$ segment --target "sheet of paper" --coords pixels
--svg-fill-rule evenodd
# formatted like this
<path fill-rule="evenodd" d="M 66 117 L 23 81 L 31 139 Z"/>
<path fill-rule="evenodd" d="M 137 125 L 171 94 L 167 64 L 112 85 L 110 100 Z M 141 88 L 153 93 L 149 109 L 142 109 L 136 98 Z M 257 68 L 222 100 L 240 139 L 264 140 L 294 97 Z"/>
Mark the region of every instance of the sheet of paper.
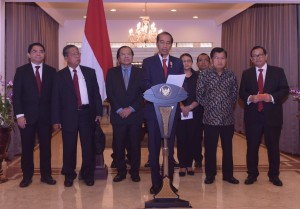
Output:
<path fill-rule="evenodd" d="M 173 84 L 177 86 L 182 87 L 185 77 L 185 74 L 182 74 L 178 75 L 168 75 L 168 77 L 166 83 L 169 84 Z"/>
<path fill-rule="evenodd" d="M 182 111 L 181 114 L 181 120 L 184 120 L 193 119 L 193 113 L 194 112 L 190 111 L 187 117 L 184 117 Z"/>

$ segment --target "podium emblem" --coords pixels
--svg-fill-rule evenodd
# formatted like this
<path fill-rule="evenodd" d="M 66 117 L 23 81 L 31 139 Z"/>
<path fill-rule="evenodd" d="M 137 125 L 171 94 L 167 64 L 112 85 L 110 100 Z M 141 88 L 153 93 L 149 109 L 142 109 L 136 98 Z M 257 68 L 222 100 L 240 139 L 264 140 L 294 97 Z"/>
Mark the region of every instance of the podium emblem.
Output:
<path fill-rule="evenodd" d="M 172 92 L 171 87 L 167 85 L 163 85 L 162 87 L 161 85 L 160 92 L 161 94 L 166 97 L 170 96 Z"/>

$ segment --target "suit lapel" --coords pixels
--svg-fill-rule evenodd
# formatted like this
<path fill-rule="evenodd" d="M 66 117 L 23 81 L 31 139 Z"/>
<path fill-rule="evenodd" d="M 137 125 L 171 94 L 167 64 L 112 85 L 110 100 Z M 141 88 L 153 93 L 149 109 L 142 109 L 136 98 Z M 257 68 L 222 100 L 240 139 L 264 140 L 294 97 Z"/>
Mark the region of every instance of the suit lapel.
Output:
<path fill-rule="evenodd" d="M 165 78 L 163 66 L 161 61 L 158 54 L 157 56 L 156 54 L 155 59 L 155 63 L 157 67 L 158 75 L 159 75 L 164 78 Z M 169 70 L 169 65 L 168 67 L 168 72 Z M 170 58 L 169 61 L 170 63 Z"/>
<path fill-rule="evenodd" d="M 270 83 L 272 79 L 272 71 L 269 65 L 267 65 L 267 69 L 265 77 L 264 88 L 264 92 L 267 92 L 267 90 L 270 85 Z"/>
<path fill-rule="evenodd" d="M 249 83 L 254 83 L 257 85 L 254 85 L 254 90 L 253 88 L 254 94 L 257 94 L 258 92 L 258 83 L 256 71 L 256 70 L 255 66 L 254 69 L 253 67 L 251 71 L 250 78 L 253 80 Z"/>
<path fill-rule="evenodd" d="M 72 91 L 76 97 L 75 89 L 74 87 L 72 78 L 71 73 L 68 67 L 67 67 L 62 70 L 64 71 L 63 76 L 67 86 L 72 89 Z"/>
<path fill-rule="evenodd" d="M 32 67 L 31 63 L 29 63 L 28 66 L 28 70 L 25 72 L 28 74 L 27 79 L 28 77 L 28 82 L 33 84 L 35 89 L 36 89 L 36 93 L 38 96 L 38 89 L 36 80 L 33 68 Z"/>

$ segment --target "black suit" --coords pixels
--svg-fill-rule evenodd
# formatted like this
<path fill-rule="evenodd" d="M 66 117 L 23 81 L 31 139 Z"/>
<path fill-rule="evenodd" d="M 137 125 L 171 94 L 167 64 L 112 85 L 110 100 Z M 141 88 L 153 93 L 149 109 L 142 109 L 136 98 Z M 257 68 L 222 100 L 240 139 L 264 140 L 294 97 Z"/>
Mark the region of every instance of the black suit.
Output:
<path fill-rule="evenodd" d="M 132 66 L 127 90 L 126 90 L 123 77 L 122 70 L 121 66 L 112 68 L 108 71 L 106 81 L 106 88 L 108 100 L 111 106 L 110 122 L 111 122 L 113 129 L 114 153 L 116 162 L 116 166 L 119 174 L 126 175 L 125 150 L 125 146 L 127 145 L 130 147 L 129 152 L 131 168 L 131 176 L 137 176 L 139 172 L 141 153 L 140 141 L 142 118 L 142 107 L 143 101 L 142 92 L 140 87 L 141 73 L 141 69 Z M 116 112 L 121 108 L 125 108 L 131 106 L 135 111 L 130 114 L 127 118 L 123 118 Z"/>
<path fill-rule="evenodd" d="M 61 124 L 62 128 L 63 148 L 63 166 L 66 179 L 71 180 L 75 176 L 76 162 L 77 140 L 78 132 L 79 132 L 82 150 L 82 160 L 81 175 L 84 180 L 92 180 L 94 177 L 94 170 L 93 135 L 95 128 L 95 117 L 102 115 L 102 103 L 96 76 L 94 69 L 82 66 L 80 68 L 85 79 L 88 96 L 89 104 L 88 108 L 82 109 L 78 109 L 77 103 L 77 99 L 70 70 L 67 67 L 57 72 L 54 81 L 52 111 L 52 124 Z"/>
<path fill-rule="evenodd" d="M 162 140 L 158 123 L 155 112 L 153 103 L 146 102 L 144 113 L 147 122 L 148 134 L 148 140 L 149 158 L 151 170 L 151 177 L 153 185 L 161 185 L 162 181 L 162 177 L 160 174 L 159 157 L 161 145 Z M 144 59 L 142 67 L 143 72 L 142 83 L 142 87 L 143 91 L 145 91 L 153 86 L 166 82 L 163 68 L 162 63 L 158 55 L 156 55 L 151 57 Z M 174 160 L 173 156 L 174 152 L 174 146 L 175 132 L 176 122 L 180 115 L 179 107 L 177 107 L 177 112 L 175 116 L 172 133 L 171 132 L 169 143 L 168 141 L 169 153 L 169 158 L 168 162 L 169 168 L 169 177 L 172 182 L 174 170 Z M 183 65 L 181 60 L 175 57 L 169 55 L 168 71 L 168 75 L 176 75 L 184 73 L 183 69 Z"/>
<path fill-rule="evenodd" d="M 247 161 L 248 175 L 256 178 L 259 174 L 257 166 L 258 166 L 258 151 L 262 135 L 264 134 L 265 143 L 268 150 L 269 168 L 268 176 L 271 178 L 279 176 L 279 166 L 280 162 L 279 147 L 279 142 L 283 119 L 283 115 L 282 104 L 289 93 L 289 88 L 284 71 L 282 68 L 267 65 L 267 68 L 264 85 L 264 93 L 270 94 L 274 99 L 274 103 L 270 102 L 263 102 L 263 111 L 258 113 L 258 103 L 254 103 L 246 104 L 250 95 L 256 95 L 258 91 L 258 86 L 256 68 L 251 68 L 244 71 L 242 76 L 239 93 L 241 99 L 244 101 L 245 105 L 244 117 L 247 142 Z"/>
<path fill-rule="evenodd" d="M 33 160 L 33 150 L 35 142 L 35 136 L 38 135 L 40 147 L 40 166 L 41 176 L 46 178 L 51 176 L 51 140 L 52 136 L 51 115 L 51 100 L 53 80 L 56 72 L 56 70 L 50 66 L 43 64 L 42 69 L 42 76 L 41 95 L 39 96 L 35 75 L 31 63 L 29 63 L 17 68 L 14 79 L 13 96 L 13 106 L 15 115 L 24 114 L 26 121 L 26 125 L 24 129 L 20 128 L 22 147 L 22 156 L 21 165 L 24 179 L 32 179 L 34 167 Z"/>

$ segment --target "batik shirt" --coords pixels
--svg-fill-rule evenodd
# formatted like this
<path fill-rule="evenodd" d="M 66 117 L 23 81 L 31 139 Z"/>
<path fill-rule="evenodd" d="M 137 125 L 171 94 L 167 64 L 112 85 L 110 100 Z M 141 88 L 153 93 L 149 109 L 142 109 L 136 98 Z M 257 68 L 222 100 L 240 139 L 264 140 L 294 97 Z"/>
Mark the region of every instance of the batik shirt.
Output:
<path fill-rule="evenodd" d="M 234 125 L 234 116 L 233 112 L 235 104 L 237 100 L 238 92 L 238 86 L 236 78 L 234 74 L 231 70 L 227 69 L 224 70 L 220 76 L 215 69 L 208 69 L 199 73 L 196 90 L 196 98 L 199 104 L 201 104 L 204 108 L 203 123 L 209 125 L 221 126 Z"/>

